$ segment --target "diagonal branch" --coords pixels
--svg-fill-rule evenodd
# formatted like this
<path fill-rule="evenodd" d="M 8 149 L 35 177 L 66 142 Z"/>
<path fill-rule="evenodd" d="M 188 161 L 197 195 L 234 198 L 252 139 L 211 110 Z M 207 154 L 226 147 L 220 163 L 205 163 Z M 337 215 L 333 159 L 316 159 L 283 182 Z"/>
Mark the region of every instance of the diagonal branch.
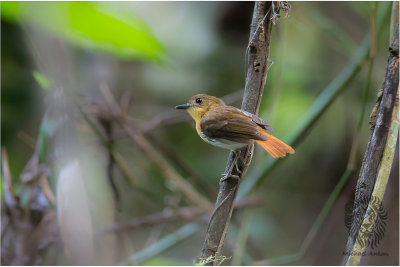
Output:
<path fill-rule="evenodd" d="M 269 66 L 269 54 L 272 26 L 273 22 L 271 19 L 278 9 L 274 10 L 274 4 L 271 2 L 256 2 L 253 13 L 248 50 L 248 65 L 245 89 L 242 105 L 243 110 L 256 114 L 258 113 L 259 107 L 261 101 Z M 233 168 L 232 174 L 237 176 L 241 179 L 228 179 L 220 183 L 220 187 L 216 203 L 214 212 L 210 219 L 202 251 L 201 259 L 214 259 L 206 262 L 207 265 L 218 264 L 218 260 L 214 260 L 220 253 L 222 249 L 228 228 L 240 182 L 250 163 L 252 157 L 254 145 L 249 145 L 241 150 L 240 158 L 244 160 L 238 162 L 239 168 L 239 172 Z M 230 170 L 235 158 L 235 154 L 231 151 L 226 168 L 226 172 Z"/>

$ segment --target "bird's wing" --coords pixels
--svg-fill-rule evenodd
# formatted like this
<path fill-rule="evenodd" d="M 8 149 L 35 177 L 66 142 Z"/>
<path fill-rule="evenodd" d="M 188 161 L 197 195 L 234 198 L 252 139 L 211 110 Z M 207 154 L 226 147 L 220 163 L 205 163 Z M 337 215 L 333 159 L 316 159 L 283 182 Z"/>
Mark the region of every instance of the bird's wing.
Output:
<path fill-rule="evenodd" d="M 251 117 L 254 122 L 262 128 L 266 130 L 273 131 L 273 129 L 266 121 L 259 117 L 258 116 L 246 111 L 241 111 L 244 113 L 248 116 Z"/>
<path fill-rule="evenodd" d="M 224 139 L 241 143 L 249 143 L 253 140 L 266 140 L 267 138 L 260 133 L 260 126 L 253 119 L 250 113 L 246 113 L 234 107 L 228 106 L 221 106 L 208 111 L 203 117 L 200 123 L 200 127 L 203 134 L 212 139 Z"/>

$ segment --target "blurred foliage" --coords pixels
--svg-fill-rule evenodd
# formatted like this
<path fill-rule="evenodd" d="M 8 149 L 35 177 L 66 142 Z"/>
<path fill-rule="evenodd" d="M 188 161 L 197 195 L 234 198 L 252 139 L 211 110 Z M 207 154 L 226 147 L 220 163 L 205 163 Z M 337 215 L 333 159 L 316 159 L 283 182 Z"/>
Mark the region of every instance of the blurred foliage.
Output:
<path fill-rule="evenodd" d="M 17 2 L 2 2 L 1 14 L 4 20 L 15 22 L 22 22 L 28 24 L 32 23 L 44 28 L 57 36 L 80 46 L 96 50 L 105 51 L 121 58 L 128 59 L 136 58 L 160 62 L 165 55 L 165 50 L 159 41 L 155 38 L 150 29 L 144 21 L 138 17 L 132 15 L 128 16 L 116 12 L 104 5 L 92 2 L 51 2 L 47 3 Z"/>
<path fill-rule="evenodd" d="M 169 114 L 181 116 L 172 109 L 197 93 L 207 93 L 221 97 L 244 88 L 246 66 L 244 61 L 253 6 L 252 2 L 44 2 L 38 3 L 18 2 L 1 2 L 2 136 L 2 145 L 7 148 L 16 193 L 21 187 L 20 175 L 36 148 L 40 146 L 41 162 L 46 156 L 54 128 L 53 117 L 44 118 L 56 86 L 62 86 L 68 94 L 91 100 L 82 104 L 82 108 L 103 110 L 104 99 L 99 92 L 99 83 L 108 84 L 117 100 L 122 102 L 132 96 L 127 113 L 139 128 L 153 120 Z M 268 174 L 268 178 L 251 193 L 264 196 L 262 204 L 256 207 L 248 221 L 248 240 L 243 261 L 279 257 L 296 252 L 346 167 L 351 144 L 362 107 L 362 95 L 366 84 L 368 63 L 359 74 L 323 115 L 296 149 L 296 154 L 285 159 L 280 166 Z M 273 134 L 284 140 L 300 122 L 324 88 L 341 72 L 370 28 L 371 2 L 293 2 L 288 18 L 281 17 L 273 30 L 270 58 L 274 63 L 270 69 L 259 115 L 269 122 L 275 130 Z M 113 147 L 129 164 L 128 169 L 139 182 L 134 189 L 117 167 L 108 161 L 107 147 L 102 145 L 93 129 L 74 110 L 64 114 L 77 116 L 76 130 L 82 154 L 90 153 L 83 165 L 86 170 L 92 168 L 90 160 L 98 161 L 95 172 L 113 176 L 120 195 L 121 210 L 112 212 L 111 189 L 104 175 L 89 175 L 85 183 L 92 198 L 90 204 L 95 217 L 124 222 L 154 213 L 176 209 L 188 204 L 187 200 L 120 130 L 111 118 L 108 122 Z M 121 232 L 116 247 L 120 254 L 114 262 L 120 262 L 138 252 L 144 251 L 153 257 L 144 265 L 191 265 L 200 253 L 206 225 L 198 220 L 197 228 L 184 240 L 172 239 L 176 230 L 186 223 L 181 221 Z M 193 121 L 180 123 L 160 124 L 150 130 L 154 137 L 171 149 L 216 192 L 226 161 L 228 152 L 205 143 L 195 133 Z M 348 231 L 344 224 L 344 204 L 350 199 L 357 176 L 352 175 L 307 255 L 293 263 L 297 265 L 321 264 L 330 265 L 339 264 Z M 398 264 L 398 203 L 398 184 L 391 184 L 384 206 L 389 212 L 388 230 L 380 250 L 389 252 L 390 257 L 369 258 L 369 263 Z M 366 106 L 366 115 L 372 109 L 378 89 L 384 76 L 389 32 L 389 15 L 377 44 L 378 49 L 371 81 L 371 91 Z M 370 132 L 365 119 L 360 134 L 357 164 L 361 163 Z M 264 151 L 257 148 L 249 171 L 269 163 Z M 231 228 L 223 255 L 232 256 L 237 236 Z M 232 226 L 239 229 L 244 213 L 240 210 L 234 212 Z M 158 252 L 146 250 L 150 246 L 157 249 L 165 236 L 171 241 Z M 56 264 L 72 264 L 61 252 Z M 170 160 L 184 178 L 192 178 Z M 65 75 L 68 82 L 53 74 L 54 69 Z M 24 203 L 29 201 L 29 190 L 24 190 Z M 57 177 L 51 177 L 50 183 L 54 191 Z M 158 64 L 168 57 L 168 66 Z M 231 104 L 240 107 L 240 98 Z M 198 191 L 202 189 L 198 183 L 192 183 Z M 101 225 L 98 219 L 93 225 Z M 44 263 L 51 262 L 49 256 Z"/>

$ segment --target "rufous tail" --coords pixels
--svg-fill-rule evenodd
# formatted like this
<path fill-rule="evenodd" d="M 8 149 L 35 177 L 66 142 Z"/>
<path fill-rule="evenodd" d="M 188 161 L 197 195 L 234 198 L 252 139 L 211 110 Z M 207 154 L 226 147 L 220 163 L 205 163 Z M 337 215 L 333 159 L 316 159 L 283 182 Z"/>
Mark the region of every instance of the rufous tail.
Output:
<path fill-rule="evenodd" d="M 258 140 L 255 141 L 261 146 L 274 158 L 285 157 L 287 153 L 292 154 L 296 152 L 293 148 L 277 138 L 261 129 L 260 130 L 260 131 L 264 136 L 268 138 L 268 139 L 264 141 Z"/>

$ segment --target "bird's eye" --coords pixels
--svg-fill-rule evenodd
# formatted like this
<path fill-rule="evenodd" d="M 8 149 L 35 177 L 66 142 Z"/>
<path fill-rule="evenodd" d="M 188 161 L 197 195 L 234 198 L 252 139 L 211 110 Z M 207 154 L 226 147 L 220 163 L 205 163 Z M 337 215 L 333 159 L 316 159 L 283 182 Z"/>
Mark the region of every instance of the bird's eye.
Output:
<path fill-rule="evenodd" d="M 196 98 L 195 102 L 198 104 L 200 104 L 204 101 L 200 98 Z"/>

